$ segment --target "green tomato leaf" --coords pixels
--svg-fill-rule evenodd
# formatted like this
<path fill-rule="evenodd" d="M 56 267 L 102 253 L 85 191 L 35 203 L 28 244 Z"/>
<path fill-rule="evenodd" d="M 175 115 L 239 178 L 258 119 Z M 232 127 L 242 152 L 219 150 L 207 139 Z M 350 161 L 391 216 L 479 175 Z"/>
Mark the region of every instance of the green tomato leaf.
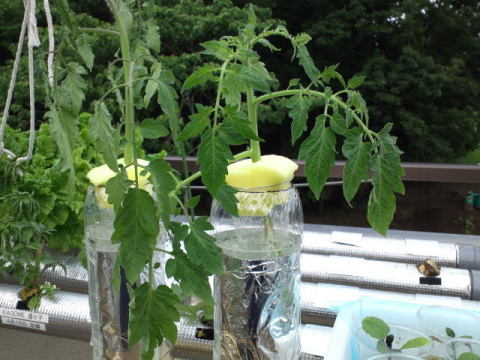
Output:
<path fill-rule="evenodd" d="M 290 80 L 289 81 L 288 88 L 295 87 L 297 87 L 300 82 L 300 79 L 298 78 L 294 78 Z"/>
<path fill-rule="evenodd" d="M 222 272 L 222 264 L 220 254 L 220 248 L 215 243 L 215 239 L 206 232 L 208 230 L 212 230 L 213 226 L 207 221 L 207 217 L 200 217 L 190 223 L 190 232 L 187 236 L 184 241 L 185 248 L 190 259 L 194 263 L 204 268 L 213 273 L 218 274 Z"/>
<path fill-rule="evenodd" d="M 184 205 L 187 207 L 191 208 L 195 208 L 198 204 L 200 200 L 200 196 L 198 195 L 199 196 L 194 196 L 187 201 Z"/>
<path fill-rule="evenodd" d="M 180 250 L 173 253 L 174 258 L 167 261 L 165 269 L 168 277 L 173 277 L 179 284 L 184 293 L 188 296 L 195 295 L 199 297 L 207 303 L 213 304 L 213 299 L 208 277 L 211 273 L 207 272 L 203 267 L 193 264 L 183 251 Z"/>
<path fill-rule="evenodd" d="M 120 207 L 123 200 L 126 192 L 132 183 L 132 181 L 129 181 L 124 171 L 120 172 L 110 179 L 108 181 L 106 185 L 106 192 L 108 196 L 108 202 L 113 205 L 116 213 Z"/>
<path fill-rule="evenodd" d="M 348 88 L 353 89 L 357 88 L 358 87 L 364 82 L 365 78 L 365 76 L 363 76 L 355 75 L 355 76 L 351 78 L 348 82 Z"/>
<path fill-rule="evenodd" d="M 357 192 L 362 181 L 368 179 L 368 171 L 370 158 L 371 144 L 362 140 L 363 134 L 355 134 L 357 135 L 350 136 L 345 139 L 342 149 L 343 155 L 347 158 L 343 171 L 343 193 L 345 198 L 348 203 L 352 200 Z"/>
<path fill-rule="evenodd" d="M 169 287 L 162 285 L 153 290 L 150 283 L 145 283 L 133 290 L 133 296 L 130 305 L 129 336 L 129 346 L 132 347 L 141 340 L 142 342 L 142 359 L 150 359 L 153 357 L 154 349 L 161 345 L 164 338 L 175 344 L 177 337 L 177 330 L 175 322 L 180 321 L 180 316 L 175 306 L 180 300 Z"/>
<path fill-rule="evenodd" d="M 345 136 L 347 134 L 348 128 L 347 128 L 345 119 L 340 113 L 336 112 L 337 113 L 334 113 L 330 121 L 330 126 L 335 133 Z"/>
<path fill-rule="evenodd" d="M 372 180 L 373 189 L 371 191 L 368 206 L 368 220 L 371 226 L 382 235 L 386 236 L 389 224 L 391 223 L 396 208 L 396 204 L 395 192 L 404 194 L 404 187 L 401 179 L 404 173 L 400 163 L 400 156 L 394 151 L 390 151 L 386 152 L 382 150 L 371 157 L 370 167 L 373 173 Z"/>
<path fill-rule="evenodd" d="M 248 23 L 252 25 L 256 25 L 257 23 L 257 19 L 254 8 L 253 4 L 250 3 L 247 11 L 248 19 Z"/>
<path fill-rule="evenodd" d="M 258 40 L 258 43 L 269 49 L 272 52 L 280 51 L 280 49 L 276 47 L 268 40 L 264 38 L 262 38 Z"/>
<path fill-rule="evenodd" d="M 221 60 L 225 60 L 232 55 L 233 55 L 233 50 L 229 47 L 227 42 L 222 40 L 212 40 L 210 41 L 204 42 L 199 45 L 206 49 L 202 52 L 205 54 L 214 56 Z"/>
<path fill-rule="evenodd" d="M 311 103 L 310 99 L 305 97 L 301 95 L 295 95 L 289 99 L 286 105 L 290 110 L 288 114 L 292 119 L 291 129 L 292 139 L 292 145 L 294 144 L 307 128 L 308 113 Z"/>
<path fill-rule="evenodd" d="M 71 194 L 72 198 L 75 192 L 76 178 L 75 166 L 73 153 L 78 132 L 76 121 L 76 119 L 68 115 L 70 113 L 62 110 L 58 111 L 53 105 L 50 110 L 45 115 L 46 118 L 50 119 L 50 129 L 58 149 L 63 171 L 68 171 L 68 177 L 66 190 L 67 194 Z"/>
<path fill-rule="evenodd" d="M 171 165 L 166 161 L 162 159 L 156 158 L 149 163 L 147 170 L 151 173 L 154 187 L 157 199 L 157 202 L 161 220 L 168 229 L 170 222 L 170 199 L 169 195 L 176 187 L 176 182 L 174 177 L 173 177 Z"/>
<path fill-rule="evenodd" d="M 223 208 L 227 210 L 231 214 L 236 217 L 238 217 L 238 211 L 237 206 L 238 200 L 235 195 L 238 192 L 234 188 L 226 184 L 224 184 L 217 193 L 216 198 L 221 204 Z"/>
<path fill-rule="evenodd" d="M 330 173 L 331 169 L 335 162 L 335 152 L 336 138 L 334 133 L 330 128 L 326 127 L 324 121 L 319 120 L 309 136 L 302 145 L 299 156 L 301 159 L 306 161 L 305 166 L 305 174 L 310 187 L 316 198 L 318 199 Z"/>
<path fill-rule="evenodd" d="M 419 337 L 408 340 L 403 346 L 402 344 L 401 350 L 413 348 L 417 348 L 422 347 L 429 344 L 430 342 L 431 341 L 427 338 L 423 337 Z"/>
<path fill-rule="evenodd" d="M 222 122 L 218 128 L 220 131 L 219 137 L 223 139 L 223 141 L 229 145 L 242 145 L 248 143 L 248 141 L 245 137 L 241 136 L 232 122 L 224 122 L 226 121 Z"/>
<path fill-rule="evenodd" d="M 299 63 L 303 68 L 308 77 L 313 84 L 316 85 L 318 84 L 318 80 L 320 76 L 320 72 L 314 63 L 305 45 L 297 45 L 297 51 L 296 55 L 299 60 Z"/>
<path fill-rule="evenodd" d="M 351 125 L 353 121 L 352 111 L 348 109 L 347 111 L 346 109 L 346 116 L 345 120 L 346 122 L 346 126 L 348 129 Z"/>
<path fill-rule="evenodd" d="M 206 64 L 199 68 L 186 79 L 184 83 L 182 88 L 182 92 L 186 91 L 196 86 L 202 85 L 212 78 L 212 74 L 218 69 L 214 65 Z"/>
<path fill-rule="evenodd" d="M 77 51 L 80 56 L 87 67 L 90 71 L 92 70 L 94 62 L 94 54 L 90 45 L 88 42 L 87 38 L 85 35 L 81 35 L 77 38 L 76 43 Z"/>
<path fill-rule="evenodd" d="M 376 317 L 365 317 L 362 321 L 362 327 L 365 332 L 374 338 L 378 339 L 382 339 L 386 338 L 389 334 L 390 330 L 389 326 L 382 320 Z"/>
<path fill-rule="evenodd" d="M 300 160 L 307 160 L 311 153 L 318 151 L 318 141 L 325 126 L 325 122 L 326 116 L 324 115 L 319 115 L 316 120 L 314 127 L 309 135 L 303 142 L 300 147 L 299 154 L 298 156 Z"/>
<path fill-rule="evenodd" d="M 480 360 L 480 356 L 472 352 L 464 352 L 466 353 L 462 353 L 458 358 L 458 360 Z"/>
<path fill-rule="evenodd" d="M 123 23 L 124 23 L 128 31 L 131 30 L 132 25 L 134 20 L 133 16 L 127 4 L 123 2 L 121 2 L 118 10 Z"/>
<path fill-rule="evenodd" d="M 80 76 L 87 74 L 86 70 L 82 66 L 75 62 L 67 63 L 66 70 L 66 77 L 58 88 L 57 96 L 60 107 L 71 112 L 72 116 L 77 116 L 81 109 L 81 105 L 85 98 L 85 92 L 87 88 L 87 82 Z"/>
<path fill-rule="evenodd" d="M 149 79 L 145 88 L 144 103 L 146 109 L 149 105 L 150 101 L 153 96 L 157 91 L 159 86 L 157 81 L 159 81 L 162 70 L 162 66 L 160 62 L 155 62 L 151 67 L 150 71 L 152 79 Z"/>
<path fill-rule="evenodd" d="M 227 73 L 223 81 L 222 96 L 225 100 L 225 103 L 229 105 L 234 105 L 238 108 L 241 104 L 242 97 L 241 93 L 246 91 L 246 86 L 244 82 L 237 73 L 232 71 Z"/>
<path fill-rule="evenodd" d="M 225 108 L 226 117 L 225 121 L 232 123 L 235 128 L 239 134 L 245 138 L 254 140 L 259 141 L 263 141 L 258 136 L 252 129 L 247 116 L 248 115 L 241 111 L 235 111 L 236 107 L 232 106 L 227 106 L 229 107 Z"/>
<path fill-rule="evenodd" d="M 334 64 L 336 65 L 332 65 L 325 67 L 325 68 L 321 75 L 322 80 L 326 82 L 327 83 L 329 83 L 332 78 L 336 78 L 338 73 L 337 74 L 336 70 L 339 65 L 340 64 Z"/>
<path fill-rule="evenodd" d="M 231 64 L 230 70 L 237 74 L 246 87 L 250 87 L 256 90 L 264 92 L 269 92 L 270 88 L 269 81 L 271 81 L 271 78 L 263 63 L 258 61 L 257 61 L 249 66 L 238 64 Z"/>
<path fill-rule="evenodd" d="M 295 40 L 298 45 L 305 45 L 312 40 L 312 38 L 309 34 L 305 33 L 301 33 L 295 36 Z"/>
<path fill-rule="evenodd" d="M 118 167 L 117 162 L 118 154 L 119 138 L 111 124 L 111 116 L 105 104 L 103 102 L 95 104 L 95 115 L 89 119 L 89 133 L 95 143 L 95 146 L 98 152 L 102 154 L 105 162 L 113 171 L 118 172 Z"/>
<path fill-rule="evenodd" d="M 179 112 L 177 100 L 178 96 L 176 92 L 173 87 L 169 84 L 169 80 L 165 81 L 161 76 L 160 82 L 158 84 L 157 101 L 160 106 L 162 110 L 168 117 L 172 121 L 176 121 L 178 117 Z"/>
<path fill-rule="evenodd" d="M 140 274 L 144 269 L 145 265 L 151 258 L 159 231 L 159 220 L 156 214 L 156 210 L 154 200 L 146 191 L 135 188 L 129 188 L 122 205 L 114 221 L 114 232 L 112 236 L 112 243 L 120 243 L 119 253 L 121 264 L 125 270 L 127 280 L 132 284 L 137 280 Z"/>
<path fill-rule="evenodd" d="M 215 135 L 214 128 L 204 133 L 197 155 L 202 175 L 202 180 L 211 194 L 215 197 L 222 186 L 225 182 L 225 177 L 227 174 L 227 168 L 229 160 L 234 158 L 228 146 L 221 137 Z"/>
<path fill-rule="evenodd" d="M 143 137 L 149 139 L 155 139 L 167 136 L 169 133 L 168 129 L 166 129 L 163 125 L 161 121 L 149 118 L 150 119 L 146 119 L 139 125 L 139 129 Z"/>
<path fill-rule="evenodd" d="M 196 104 L 198 113 L 189 116 L 190 121 L 180 133 L 177 139 L 181 141 L 187 140 L 196 136 L 202 134 L 205 129 L 210 126 L 210 115 L 213 111 L 213 107 L 206 107 L 200 104 Z"/>
<path fill-rule="evenodd" d="M 149 49 L 151 49 L 158 53 L 159 51 L 160 53 L 160 45 L 161 43 L 159 30 L 159 26 L 152 23 L 148 23 L 147 27 L 146 36 L 146 43 Z"/>

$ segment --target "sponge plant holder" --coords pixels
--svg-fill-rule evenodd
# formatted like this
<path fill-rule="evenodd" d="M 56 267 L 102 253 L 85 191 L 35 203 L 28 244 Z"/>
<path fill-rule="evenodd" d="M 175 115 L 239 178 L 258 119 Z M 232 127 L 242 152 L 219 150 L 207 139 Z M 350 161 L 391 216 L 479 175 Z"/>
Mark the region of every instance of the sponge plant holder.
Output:
<path fill-rule="evenodd" d="M 300 274 L 299 265 L 301 240 L 303 228 L 303 212 L 297 191 L 287 183 L 263 188 L 237 189 L 237 193 L 239 217 L 233 216 L 216 201 L 212 204 L 211 221 L 215 228 L 215 236 L 222 253 L 224 273 L 215 277 L 215 333 L 214 360 L 237 360 L 261 359 L 292 360 L 300 358 L 300 294 L 299 290 Z"/>
<path fill-rule="evenodd" d="M 90 186 L 86 195 L 84 215 L 85 223 L 85 242 L 88 266 L 89 282 L 89 299 L 92 329 L 91 344 L 93 348 L 93 360 L 136 360 L 141 358 L 139 344 L 131 350 L 128 345 L 129 296 L 125 279 L 122 272 L 117 287 L 114 284 L 114 273 L 116 269 L 116 261 L 119 245 L 111 243 L 111 237 L 114 230 L 113 224 L 115 216 L 113 208 L 108 204 L 104 187 L 98 187 Z M 153 281 L 156 285 L 165 284 L 165 275 L 163 271 L 164 266 L 160 266 L 155 272 Z M 157 349 L 157 358 L 170 359 L 168 343 L 164 343 L 161 348 Z M 166 233 L 162 228 L 157 239 L 159 247 L 163 247 L 167 238 Z M 155 252 L 154 261 L 161 264 L 165 264 L 164 253 Z M 147 273 L 141 275 L 140 282 L 148 281 Z"/>

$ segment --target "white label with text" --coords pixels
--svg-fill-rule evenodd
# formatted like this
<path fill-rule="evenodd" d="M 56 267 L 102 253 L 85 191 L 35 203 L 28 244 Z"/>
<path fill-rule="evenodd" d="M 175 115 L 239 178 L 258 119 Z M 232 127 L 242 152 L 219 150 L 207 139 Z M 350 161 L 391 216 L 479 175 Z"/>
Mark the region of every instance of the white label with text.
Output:
<path fill-rule="evenodd" d="M 49 320 L 48 315 L 44 314 L 22 310 L 11 309 L 5 308 L 0 308 L 0 316 L 2 316 L 23 320 L 38 322 L 46 324 L 48 324 Z"/>
<path fill-rule="evenodd" d="M 2 315 L 1 320 L 2 324 L 7 325 L 25 328 L 41 331 L 46 331 L 46 325 L 42 323 L 34 322 L 15 318 L 3 317 Z"/>

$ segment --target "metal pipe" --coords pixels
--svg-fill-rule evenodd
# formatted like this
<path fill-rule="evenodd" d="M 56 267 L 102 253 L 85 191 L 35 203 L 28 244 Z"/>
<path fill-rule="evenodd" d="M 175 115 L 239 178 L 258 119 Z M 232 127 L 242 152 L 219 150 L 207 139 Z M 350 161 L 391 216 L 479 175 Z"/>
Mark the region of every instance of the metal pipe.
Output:
<path fill-rule="evenodd" d="M 466 299 L 480 300 L 480 271 L 458 269 L 447 267 L 441 267 L 441 285 L 432 285 L 420 284 L 421 275 L 414 265 L 405 263 L 396 263 L 384 261 L 368 260 L 361 258 L 340 256 L 303 253 L 301 260 L 302 279 L 306 282 L 319 282 L 339 284 L 389 291 L 438 295 L 456 296 Z M 46 272 L 45 278 L 62 289 L 82 293 L 88 293 L 88 273 L 78 261 L 69 261 L 66 275 L 60 267 Z M 309 244 L 310 239 L 307 233 L 305 244 Z M 438 249 L 446 249 L 446 247 L 439 247 Z M 454 245 L 439 243 L 441 245 Z M 395 241 L 391 247 L 395 247 Z M 441 256 L 440 250 L 437 254 Z M 339 245 L 347 247 L 349 245 Z M 443 259 L 447 259 L 446 254 Z"/>
<path fill-rule="evenodd" d="M 314 231 L 305 230 L 303 235 L 302 252 L 326 255 L 333 255 L 357 257 L 376 260 L 415 264 L 419 264 L 430 258 L 435 260 L 441 266 L 455 267 L 467 269 L 480 269 L 480 248 L 469 244 L 463 244 L 457 242 L 476 240 L 480 245 L 480 236 L 471 236 L 448 234 L 439 234 L 404 231 L 391 231 L 386 239 L 363 228 L 353 228 L 346 231 L 339 231 L 339 227 L 329 226 L 316 226 Z M 445 235 L 450 238 L 452 242 L 446 242 Z"/>
<path fill-rule="evenodd" d="M 56 293 L 54 302 L 44 297 L 40 306 L 35 312 L 20 310 L 16 310 L 19 302 L 18 293 L 21 287 L 16 285 L 0 284 L 0 326 L 18 330 L 20 327 L 22 330 L 39 332 L 44 334 L 87 341 L 90 340 L 90 316 L 88 300 L 88 295 L 60 291 Z"/>
<path fill-rule="evenodd" d="M 472 287 L 473 279 L 480 279 L 477 271 L 473 271 L 451 268 L 442 268 L 440 276 L 435 279 L 441 282 L 437 284 L 427 284 L 431 279 L 426 280 L 414 265 L 381 261 L 376 261 L 357 258 L 308 254 L 302 254 L 300 263 L 301 265 L 302 281 L 330 283 L 355 286 L 372 289 L 408 293 L 430 294 L 435 295 L 456 296 L 466 299 L 478 300 L 479 290 L 473 291 Z"/>
<path fill-rule="evenodd" d="M 382 300 L 392 300 L 424 304 L 433 304 L 458 307 L 473 310 L 480 311 L 480 302 L 465 300 L 458 297 L 436 296 L 420 294 L 402 294 L 342 285 L 318 283 L 301 283 L 301 291 L 302 323 L 329 326 L 333 326 L 337 314 L 331 309 L 364 297 L 372 297 Z M 46 331 L 42 333 L 76 339 L 85 340 L 90 337 L 90 313 L 88 303 L 88 296 L 83 294 L 75 294 L 61 291 L 57 293 L 55 301 L 43 300 L 40 308 L 35 313 L 48 315 L 50 321 L 46 326 Z M 17 293 L 22 287 L 0 284 L 0 309 L 6 309 L 15 310 L 18 302 Z M 12 327 L 6 324 L 0 322 L 0 326 Z"/>

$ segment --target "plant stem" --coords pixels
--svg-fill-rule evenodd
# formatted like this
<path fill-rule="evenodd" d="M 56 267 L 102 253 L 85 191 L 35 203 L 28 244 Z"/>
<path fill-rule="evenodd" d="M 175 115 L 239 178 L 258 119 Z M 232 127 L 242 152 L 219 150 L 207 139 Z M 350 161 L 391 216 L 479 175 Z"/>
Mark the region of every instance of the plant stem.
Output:
<path fill-rule="evenodd" d="M 223 80 L 225 73 L 227 67 L 231 60 L 230 56 L 228 59 L 226 59 L 222 65 L 220 72 L 216 99 L 214 110 L 213 125 L 214 130 L 216 126 L 217 125 L 218 111 L 220 106 L 221 94 L 223 86 Z"/>
<path fill-rule="evenodd" d="M 131 60 L 129 43 L 128 32 L 120 13 L 115 3 L 111 0 L 107 0 L 111 8 L 119 31 L 120 41 L 120 46 L 123 62 L 123 66 L 125 83 L 129 84 L 125 88 L 125 112 L 124 110 L 125 135 L 127 142 L 124 153 L 125 163 L 128 164 L 132 162 L 134 150 L 133 143 L 135 132 L 133 94 L 131 82 Z"/>
<path fill-rule="evenodd" d="M 163 249 L 157 248 L 155 248 L 155 251 L 157 251 L 167 254 L 172 255 L 173 253 L 169 251 Z"/>
<path fill-rule="evenodd" d="M 184 214 L 187 218 L 187 219 L 189 218 L 189 214 L 188 211 L 182 202 L 178 197 L 177 195 L 173 195 L 174 198 L 180 206 Z"/>
<path fill-rule="evenodd" d="M 148 275 L 149 283 L 152 288 L 153 288 L 153 254 L 149 262 L 149 266 L 148 271 L 149 269 Z"/>
<path fill-rule="evenodd" d="M 289 90 L 284 90 L 275 92 L 257 97 L 254 101 L 254 104 L 257 105 L 268 100 L 275 98 L 287 96 L 291 96 L 299 94 L 307 94 L 318 97 L 322 98 L 326 97 L 324 93 L 317 91 L 306 89 L 291 89 Z M 342 108 L 346 111 L 351 111 L 353 119 L 354 119 L 367 135 L 372 143 L 376 142 L 373 135 L 377 135 L 369 129 L 355 112 L 350 109 L 348 105 L 335 95 L 330 96 L 330 100 L 338 104 Z"/>
<path fill-rule="evenodd" d="M 254 133 L 258 136 L 257 106 L 254 101 L 255 99 L 254 94 L 252 88 L 247 88 L 247 109 L 250 125 Z M 252 151 L 251 157 L 253 162 L 258 162 L 261 158 L 261 154 L 259 141 L 254 140 L 250 140 L 250 147 Z"/>
<path fill-rule="evenodd" d="M 112 30 L 99 28 L 79 27 L 78 30 L 79 32 L 88 33 L 97 33 L 109 35 L 114 36 L 120 36 L 120 33 L 116 31 Z"/>
<path fill-rule="evenodd" d="M 201 177 L 201 171 L 198 171 L 182 181 L 178 182 L 176 188 L 171 193 L 175 194 L 179 191 L 185 186 L 189 184 L 200 177 Z M 251 150 L 246 150 L 246 151 L 239 153 L 234 156 L 233 161 L 234 161 L 246 158 L 250 156 L 251 156 L 252 152 Z"/>

